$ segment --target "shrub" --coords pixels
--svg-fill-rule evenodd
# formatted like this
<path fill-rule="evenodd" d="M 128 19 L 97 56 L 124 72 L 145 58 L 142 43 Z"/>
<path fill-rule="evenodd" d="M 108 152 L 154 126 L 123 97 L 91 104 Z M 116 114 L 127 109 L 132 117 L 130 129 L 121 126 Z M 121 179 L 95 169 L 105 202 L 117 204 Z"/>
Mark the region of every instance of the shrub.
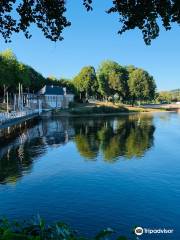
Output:
<path fill-rule="evenodd" d="M 10 222 L 6 219 L 1 220 L 0 223 L 0 240 L 84 240 L 87 238 L 78 236 L 77 233 L 65 224 L 60 222 L 56 223 L 53 225 L 46 225 L 43 219 L 42 220 L 39 216 L 36 218 L 29 222 Z M 106 240 L 111 236 L 114 231 L 109 228 L 102 231 L 95 236 L 92 240 L 101 240 L 106 239 Z M 118 240 L 127 240 L 127 238 L 123 237 L 118 237 Z"/>
<path fill-rule="evenodd" d="M 86 108 L 88 107 L 84 108 L 74 109 L 70 111 L 73 114 L 100 114 L 115 113 L 119 113 L 128 112 L 128 109 L 122 106 L 117 107 L 105 106 L 95 106 L 97 107 Z"/>
<path fill-rule="evenodd" d="M 69 108 L 73 108 L 76 107 L 77 103 L 76 105 L 76 102 L 69 102 Z"/>

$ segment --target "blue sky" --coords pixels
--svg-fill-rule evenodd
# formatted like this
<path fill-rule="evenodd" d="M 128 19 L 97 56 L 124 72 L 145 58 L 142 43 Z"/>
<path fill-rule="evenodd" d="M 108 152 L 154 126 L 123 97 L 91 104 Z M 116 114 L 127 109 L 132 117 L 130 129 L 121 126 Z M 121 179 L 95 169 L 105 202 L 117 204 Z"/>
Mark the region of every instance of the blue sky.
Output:
<path fill-rule="evenodd" d="M 42 33 L 34 27 L 31 27 L 32 39 L 28 40 L 22 34 L 14 35 L 11 44 L 5 44 L 2 38 L 0 38 L 0 51 L 10 48 L 13 50 L 19 60 L 33 67 L 45 76 L 53 75 L 59 78 L 64 77 L 70 78 L 76 75 L 84 65 L 93 65 L 96 69 L 103 60 L 111 59 L 118 62 L 123 65 L 134 65 L 145 69 L 154 76 L 157 84 L 158 90 L 164 90 L 180 88 L 180 28 L 176 24 L 171 31 L 167 32 L 162 29 L 159 38 L 153 41 L 151 46 L 146 46 L 142 38 L 141 32 L 137 30 L 127 32 L 123 35 L 118 35 L 117 32 L 119 28 L 118 15 L 109 15 L 104 12 L 113 0 L 108 0 L 104 1 L 94 0 L 94 11 L 87 14 L 82 5 L 82 1 L 68 0 L 68 6 L 67 16 L 72 22 L 72 26 L 66 29 L 63 34 L 64 38 L 63 42 L 54 43 L 49 40 L 45 39 Z"/>

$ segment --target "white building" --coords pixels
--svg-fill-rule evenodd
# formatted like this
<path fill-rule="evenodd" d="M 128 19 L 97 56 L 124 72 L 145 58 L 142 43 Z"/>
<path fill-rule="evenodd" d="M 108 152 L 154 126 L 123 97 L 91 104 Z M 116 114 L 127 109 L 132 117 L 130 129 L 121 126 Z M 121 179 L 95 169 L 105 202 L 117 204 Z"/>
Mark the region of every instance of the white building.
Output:
<path fill-rule="evenodd" d="M 66 88 L 64 88 L 57 86 L 49 86 L 45 85 L 40 91 L 39 93 L 41 97 L 42 101 L 42 105 L 43 109 L 53 109 L 68 108 L 69 104 L 69 103 L 74 101 L 74 94 L 70 93 Z"/>

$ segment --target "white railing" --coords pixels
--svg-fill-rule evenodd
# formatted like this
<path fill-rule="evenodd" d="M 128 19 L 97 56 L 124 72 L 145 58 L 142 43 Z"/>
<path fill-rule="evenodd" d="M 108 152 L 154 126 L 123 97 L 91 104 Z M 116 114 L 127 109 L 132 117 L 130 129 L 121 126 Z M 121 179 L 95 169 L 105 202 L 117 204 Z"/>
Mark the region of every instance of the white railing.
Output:
<path fill-rule="evenodd" d="M 6 112 L 0 113 L 0 125 L 10 121 L 13 120 L 15 120 L 21 118 L 26 117 L 36 114 L 40 113 L 39 112 L 39 110 L 37 109 L 33 110 L 28 110 L 19 112 L 13 111 L 9 113 Z"/>

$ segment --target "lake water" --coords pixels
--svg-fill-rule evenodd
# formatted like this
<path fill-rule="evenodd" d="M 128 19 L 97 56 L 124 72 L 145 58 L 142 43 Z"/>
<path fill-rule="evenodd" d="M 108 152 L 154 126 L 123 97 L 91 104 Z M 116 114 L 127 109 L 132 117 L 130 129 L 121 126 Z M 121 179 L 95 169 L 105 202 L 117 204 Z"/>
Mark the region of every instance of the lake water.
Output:
<path fill-rule="evenodd" d="M 168 239 L 180 239 L 180 115 L 173 113 L 156 113 L 152 115 L 147 114 L 112 117 L 77 118 L 61 118 L 55 117 L 36 120 L 0 131 L 0 215 L 9 217 L 11 219 L 27 219 L 39 214 L 50 223 L 59 220 L 66 222 L 79 232 L 90 236 L 105 228 L 110 227 L 123 235 L 133 237 L 131 231 L 134 226 L 141 226 L 147 228 L 163 228 L 174 229 L 174 234 L 164 235 L 143 235 L 143 239 Z"/>

